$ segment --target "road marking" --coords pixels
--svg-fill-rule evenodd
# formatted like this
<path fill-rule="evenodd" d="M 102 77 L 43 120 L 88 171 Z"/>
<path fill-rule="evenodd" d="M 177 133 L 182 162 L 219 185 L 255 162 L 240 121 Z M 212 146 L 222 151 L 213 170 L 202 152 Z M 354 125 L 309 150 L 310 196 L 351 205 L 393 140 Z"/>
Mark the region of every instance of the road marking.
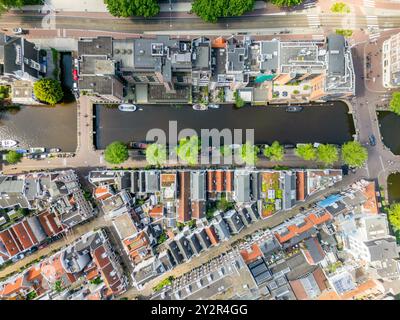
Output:
<path fill-rule="evenodd" d="M 307 15 L 307 19 L 310 27 L 318 27 L 322 24 L 321 23 L 319 15 L 315 15 L 315 14 L 313 15 Z"/>
<path fill-rule="evenodd" d="M 373 8 L 375 7 L 375 1 L 373 0 L 364 0 L 363 3 L 364 3 L 364 7 L 368 7 Z"/>
<path fill-rule="evenodd" d="M 383 171 L 385 172 L 385 169 L 383 161 L 381 154 L 379 157 Z"/>

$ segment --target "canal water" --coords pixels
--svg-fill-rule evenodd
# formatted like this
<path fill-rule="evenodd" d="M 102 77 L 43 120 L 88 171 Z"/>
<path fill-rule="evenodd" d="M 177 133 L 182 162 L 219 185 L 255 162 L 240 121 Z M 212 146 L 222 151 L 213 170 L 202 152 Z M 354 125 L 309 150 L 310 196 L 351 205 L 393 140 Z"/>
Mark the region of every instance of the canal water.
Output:
<path fill-rule="evenodd" d="M 195 111 L 189 106 L 138 106 L 138 112 L 122 112 L 115 108 L 108 108 L 97 104 L 95 110 L 96 118 L 95 123 L 96 127 L 95 144 L 98 149 L 103 149 L 110 143 L 117 140 L 125 142 L 136 141 L 144 141 L 147 133 L 150 129 L 159 128 L 164 130 L 168 136 L 169 121 L 177 121 L 178 131 L 187 128 L 193 129 L 199 134 L 201 129 L 255 129 L 255 143 L 260 144 L 272 143 L 275 139 L 284 144 L 306 143 L 312 142 L 340 144 L 353 139 L 354 125 L 346 104 L 342 102 L 336 102 L 321 106 L 305 106 L 303 111 L 296 113 L 286 112 L 284 107 L 248 107 L 237 109 L 232 106 L 222 106 L 218 109 L 210 109 L 206 111 Z"/>
<path fill-rule="evenodd" d="M 395 173 L 388 176 L 388 188 L 389 202 L 391 203 L 396 202 L 400 202 L 400 173 Z"/>
<path fill-rule="evenodd" d="M 378 111 L 378 116 L 380 127 L 380 132 L 383 139 L 384 144 L 396 155 L 400 155 L 400 116 L 392 112 L 388 111 Z"/>
<path fill-rule="evenodd" d="M 22 107 L 17 113 L 4 112 L 0 112 L 0 140 L 8 139 L 12 139 L 19 142 L 18 148 L 42 147 L 53 148 L 59 148 L 65 152 L 75 152 L 77 145 L 77 108 L 76 103 L 70 103 L 51 107 L 28 106 Z"/>

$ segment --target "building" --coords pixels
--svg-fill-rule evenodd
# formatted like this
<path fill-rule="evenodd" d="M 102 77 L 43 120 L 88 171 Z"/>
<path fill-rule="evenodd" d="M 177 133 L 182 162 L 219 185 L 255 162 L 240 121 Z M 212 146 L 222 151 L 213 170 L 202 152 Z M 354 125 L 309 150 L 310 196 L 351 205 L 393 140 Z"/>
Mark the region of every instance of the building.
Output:
<path fill-rule="evenodd" d="M 399 47 L 400 39 L 400 33 L 393 35 L 388 39 L 383 42 L 382 51 L 382 63 L 383 71 L 382 76 L 383 86 L 386 88 L 398 88 L 400 85 L 400 51 Z"/>
<path fill-rule="evenodd" d="M 41 55 L 39 50 L 35 44 L 30 42 L 23 37 L 9 37 L 0 32 L 0 84 L 5 85 L 9 85 L 11 88 L 11 98 L 13 103 L 28 104 L 40 104 L 33 94 L 33 83 L 46 75 L 47 69 L 47 60 Z"/>

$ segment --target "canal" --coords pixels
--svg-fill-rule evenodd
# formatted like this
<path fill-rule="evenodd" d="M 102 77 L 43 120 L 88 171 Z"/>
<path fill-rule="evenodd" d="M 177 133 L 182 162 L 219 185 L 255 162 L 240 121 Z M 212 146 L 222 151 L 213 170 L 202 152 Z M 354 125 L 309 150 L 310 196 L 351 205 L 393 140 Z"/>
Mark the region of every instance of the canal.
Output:
<path fill-rule="evenodd" d="M 15 113 L 5 112 L 0 112 L 0 140 L 8 139 L 12 139 L 19 142 L 18 148 L 42 147 L 53 148 L 60 148 L 65 152 L 75 152 L 77 145 L 77 110 L 76 103 L 69 103 L 50 107 L 28 106 L 21 107 L 20 111 Z"/>
<path fill-rule="evenodd" d="M 303 111 L 296 113 L 289 113 L 282 107 L 247 107 L 240 109 L 236 109 L 232 106 L 222 106 L 218 109 L 210 109 L 206 111 L 195 111 L 189 106 L 166 106 L 156 105 L 138 106 L 139 110 L 135 112 L 122 112 L 115 108 L 110 108 L 100 105 L 95 106 L 94 110 L 96 117 L 95 123 L 96 133 L 94 140 L 97 149 L 103 149 L 110 143 L 117 140 L 125 142 L 134 141 L 144 141 L 147 133 L 150 129 L 159 128 L 164 130 L 168 136 L 169 121 L 177 121 L 178 131 L 187 128 L 193 129 L 199 134 L 202 129 L 255 129 L 255 143 L 260 144 L 272 143 L 275 139 L 284 144 L 306 143 L 312 142 L 340 144 L 353 139 L 354 127 L 352 117 L 348 112 L 348 108 L 345 103 L 337 101 L 323 106 L 306 106 Z"/>
<path fill-rule="evenodd" d="M 398 202 L 400 202 L 400 173 L 392 173 L 394 174 L 390 174 L 388 178 L 388 189 L 389 203 Z"/>
<path fill-rule="evenodd" d="M 381 111 L 377 113 L 380 126 L 380 132 L 383 139 L 384 144 L 396 155 L 400 155 L 400 138 L 399 140 L 400 132 L 400 116 L 392 112 L 388 111 Z"/>

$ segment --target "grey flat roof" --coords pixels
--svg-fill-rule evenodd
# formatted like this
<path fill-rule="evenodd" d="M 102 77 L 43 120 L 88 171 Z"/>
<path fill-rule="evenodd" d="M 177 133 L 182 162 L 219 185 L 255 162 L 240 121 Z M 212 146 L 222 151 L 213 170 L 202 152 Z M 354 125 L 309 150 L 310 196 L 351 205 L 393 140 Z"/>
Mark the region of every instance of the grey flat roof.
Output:
<path fill-rule="evenodd" d="M 263 41 L 259 44 L 261 44 L 260 48 L 261 62 L 261 69 L 264 71 L 271 72 L 275 72 L 278 70 L 279 66 L 279 46 L 280 42 L 277 40 L 273 40 L 271 41 Z"/>
<path fill-rule="evenodd" d="M 191 171 L 191 200 L 194 201 L 206 200 L 206 174 L 204 171 L 198 172 L 200 171 Z"/>
<path fill-rule="evenodd" d="M 344 37 L 340 35 L 332 34 L 327 37 L 328 51 L 329 56 L 328 63 L 328 74 L 331 76 L 339 75 L 340 76 L 345 76 L 345 58 L 344 53 L 345 45 L 345 41 Z"/>
<path fill-rule="evenodd" d="M 78 52 L 79 56 L 86 55 L 106 55 L 111 56 L 112 54 L 113 46 L 113 42 L 112 37 L 97 37 L 99 38 L 87 39 L 82 39 L 78 41 Z"/>

